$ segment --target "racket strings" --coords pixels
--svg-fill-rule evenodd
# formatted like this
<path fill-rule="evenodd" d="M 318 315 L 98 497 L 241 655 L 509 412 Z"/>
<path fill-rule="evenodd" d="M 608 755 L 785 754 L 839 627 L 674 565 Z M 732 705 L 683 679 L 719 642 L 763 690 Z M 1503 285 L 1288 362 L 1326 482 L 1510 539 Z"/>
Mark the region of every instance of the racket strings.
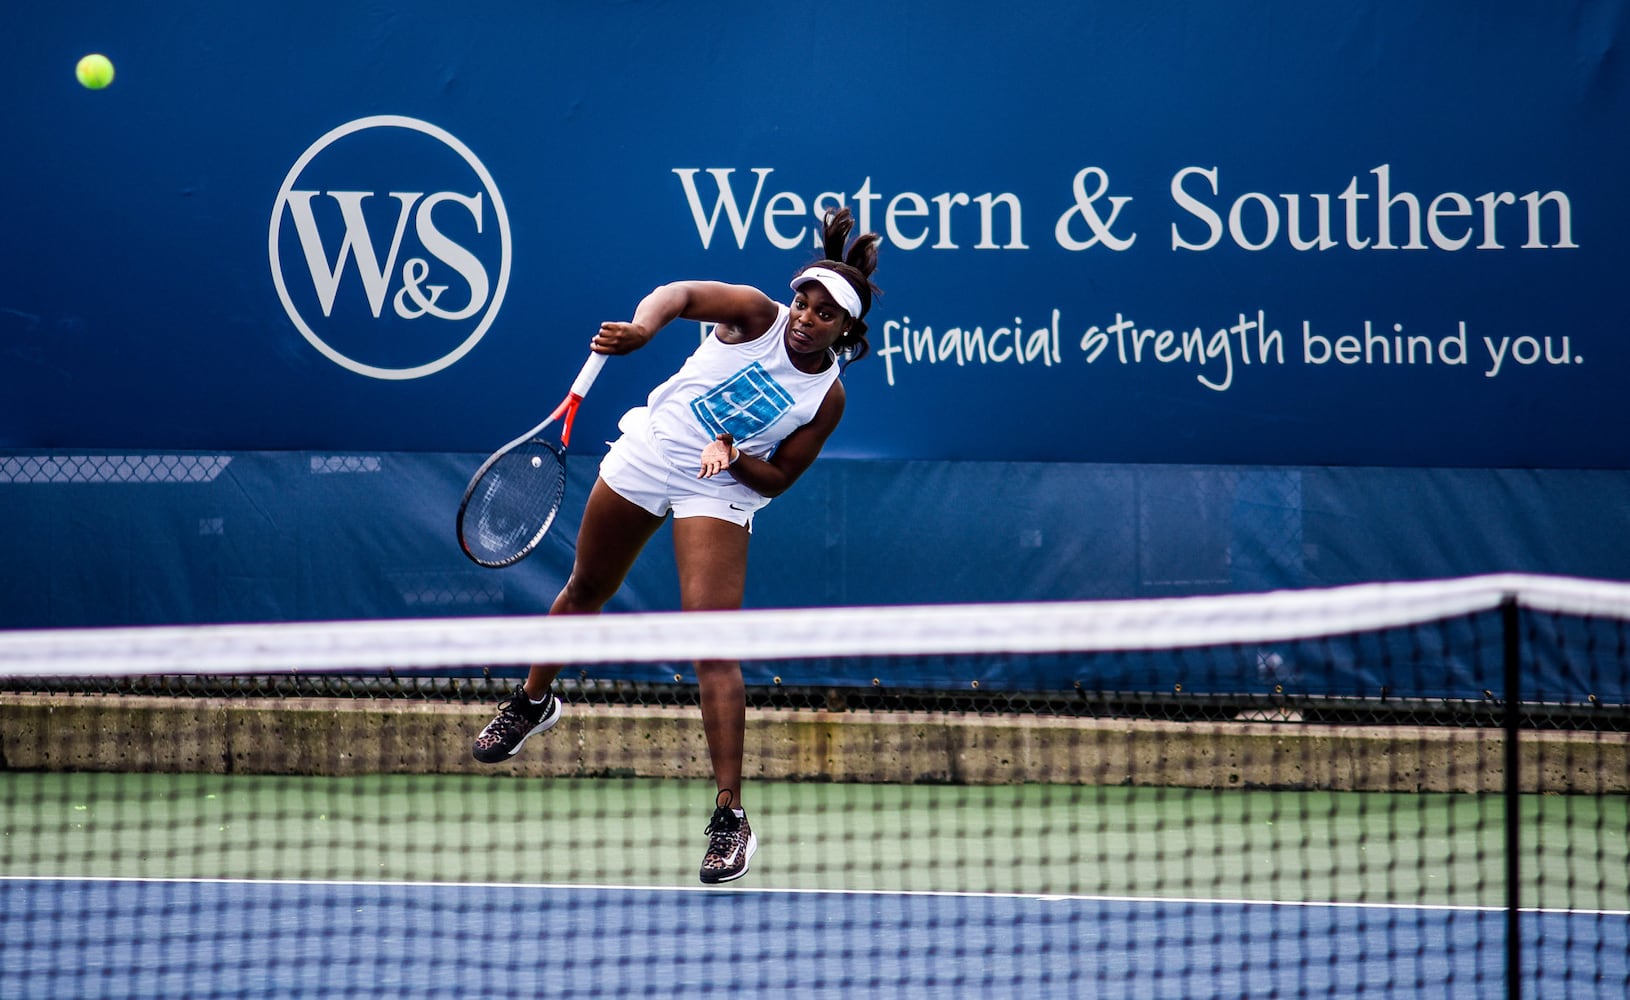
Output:
<path fill-rule="evenodd" d="M 523 557 L 535 547 L 551 525 L 562 503 L 566 482 L 564 458 L 555 447 L 544 441 L 533 439 L 499 456 L 479 479 L 462 515 L 461 535 L 472 558 L 485 565 L 506 565 Z"/>

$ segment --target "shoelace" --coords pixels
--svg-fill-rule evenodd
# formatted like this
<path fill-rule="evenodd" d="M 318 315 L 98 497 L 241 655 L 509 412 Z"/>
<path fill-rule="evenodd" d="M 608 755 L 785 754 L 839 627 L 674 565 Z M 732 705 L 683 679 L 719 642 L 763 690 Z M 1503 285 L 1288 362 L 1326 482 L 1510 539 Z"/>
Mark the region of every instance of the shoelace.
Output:
<path fill-rule="evenodd" d="M 499 701 L 497 717 L 484 728 L 478 739 L 486 745 L 492 744 L 517 732 L 523 731 L 535 722 L 523 709 L 523 697 L 518 693 Z M 525 699 L 525 704 L 529 704 L 529 699 Z"/>
<path fill-rule="evenodd" d="M 717 807 L 704 830 L 704 834 L 711 835 L 717 832 L 734 834 L 740 830 L 741 820 L 727 805 Z"/>
<path fill-rule="evenodd" d="M 518 691 L 498 703 L 499 714 L 509 713 L 528 721 L 533 721 L 528 709 L 533 707 L 530 698 Z M 542 705 L 537 706 L 538 710 L 537 714 L 540 718 L 549 705 L 549 700 L 552 696 L 552 691 L 545 699 Z"/>
<path fill-rule="evenodd" d="M 741 820 L 732 809 L 733 797 L 730 791 L 722 790 L 716 799 L 716 808 L 704 830 L 704 834 L 712 835 L 716 832 L 734 834 L 740 830 Z"/>

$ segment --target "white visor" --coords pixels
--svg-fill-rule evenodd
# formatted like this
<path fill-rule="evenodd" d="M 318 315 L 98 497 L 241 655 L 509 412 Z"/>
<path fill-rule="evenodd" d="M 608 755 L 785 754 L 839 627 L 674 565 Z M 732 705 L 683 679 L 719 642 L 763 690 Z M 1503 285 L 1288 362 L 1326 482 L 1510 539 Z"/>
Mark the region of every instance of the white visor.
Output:
<path fill-rule="evenodd" d="M 846 278 L 833 270 L 818 266 L 812 266 L 797 275 L 790 283 L 790 287 L 796 290 L 809 281 L 817 281 L 825 288 L 839 306 L 843 308 L 853 318 L 859 319 L 862 314 L 862 304 L 859 294 Z"/>

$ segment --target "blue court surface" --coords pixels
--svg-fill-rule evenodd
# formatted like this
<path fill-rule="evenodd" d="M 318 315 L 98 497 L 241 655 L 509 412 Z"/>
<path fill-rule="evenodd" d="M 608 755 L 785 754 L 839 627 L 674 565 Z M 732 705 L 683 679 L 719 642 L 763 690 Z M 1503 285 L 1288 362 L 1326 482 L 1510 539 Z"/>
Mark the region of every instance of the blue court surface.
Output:
<path fill-rule="evenodd" d="M 1497 909 L 1024 895 L 375 882 L 0 878 L 0 998 L 385 996 L 402 997 L 585 996 L 1082 996 L 1124 998 L 1346 997 L 1355 996 L 1486 998 L 1505 995 L 1504 914 Z M 1521 914 L 1525 998 L 1623 998 L 1630 987 L 1630 913 L 1530 911 Z"/>

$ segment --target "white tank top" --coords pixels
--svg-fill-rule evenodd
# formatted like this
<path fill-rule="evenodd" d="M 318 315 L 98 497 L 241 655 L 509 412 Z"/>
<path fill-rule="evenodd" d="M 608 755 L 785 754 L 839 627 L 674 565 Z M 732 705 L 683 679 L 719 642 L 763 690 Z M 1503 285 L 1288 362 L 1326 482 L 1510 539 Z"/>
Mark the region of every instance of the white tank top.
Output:
<path fill-rule="evenodd" d="M 648 397 L 648 433 L 665 460 L 676 469 L 694 472 L 699 465 L 701 450 L 723 432 L 731 433 L 737 448 L 754 457 L 768 460 L 779 443 L 799 427 L 811 421 L 840 372 L 835 353 L 828 351 L 832 361 L 821 373 L 807 374 L 794 366 L 784 343 L 789 309 L 782 304 L 768 332 L 745 344 L 726 344 L 710 333 L 675 375 L 655 388 Z"/>

